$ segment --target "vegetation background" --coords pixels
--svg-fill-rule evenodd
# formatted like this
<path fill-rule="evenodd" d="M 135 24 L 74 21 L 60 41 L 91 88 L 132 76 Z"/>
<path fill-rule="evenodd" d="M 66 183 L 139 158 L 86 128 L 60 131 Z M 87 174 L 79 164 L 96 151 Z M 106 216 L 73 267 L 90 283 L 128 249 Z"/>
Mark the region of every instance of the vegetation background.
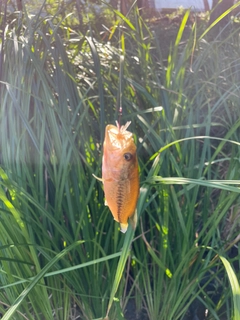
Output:
<path fill-rule="evenodd" d="M 240 269 L 239 235 L 240 115 L 239 103 L 240 87 L 240 62 L 239 21 L 236 16 L 223 25 L 217 23 L 239 5 L 239 2 L 208 25 L 208 15 L 179 11 L 163 15 L 157 12 L 141 12 L 133 1 L 125 15 L 114 6 L 88 1 L 83 5 L 78 1 L 63 2 L 46 0 L 43 4 L 18 2 L 18 12 L 13 2 L 1 1 L 0 110 L 0 312 L 2 319 L 108 319 L 112 320 L 131 319 L 169 320 L 240 319 L 240 290 L 238 281 Z M 116 121 L 120 102 L 123 107 L 122 122 L 131 121 L 130 130 L 135 134 L 140 168 L 141 186 L 138 208 L 139 221 L 135 232 L 130 228 L 125 235 L 119 232 L 119 227 L 105 206 L 102 185 L 91 174 L 101 176 L 102 143 L 105 125 Z"/>

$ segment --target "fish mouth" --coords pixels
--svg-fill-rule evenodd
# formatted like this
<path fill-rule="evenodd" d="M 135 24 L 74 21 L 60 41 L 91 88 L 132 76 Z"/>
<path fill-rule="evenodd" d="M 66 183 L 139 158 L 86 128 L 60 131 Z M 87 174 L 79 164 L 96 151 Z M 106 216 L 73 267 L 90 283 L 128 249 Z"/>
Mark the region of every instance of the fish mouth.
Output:
<path fill-rule="evenodd" d="M 118 122 L 116 122 L 117 126 L 112 125 L 108 125 L 106 128 L 105 133 L 105 144 L 109 150 L 125 149 L 127 146 L 133 142 L 133 135 L 131 132 L 127 131 L 127 129 L 131 122 L 127 122 L 124 126 L 119 126 Z"/>
<path fill-rule="evenodd" d="M 119 131 L 119 132 L 123 133 L 126 132 L 128 127 L 130 126 L 131 122 L 132 121 L 128 121 L 125 125 L 120 126 L 119 122 L 117 121 L 116 120 L 116 125 Z"/>

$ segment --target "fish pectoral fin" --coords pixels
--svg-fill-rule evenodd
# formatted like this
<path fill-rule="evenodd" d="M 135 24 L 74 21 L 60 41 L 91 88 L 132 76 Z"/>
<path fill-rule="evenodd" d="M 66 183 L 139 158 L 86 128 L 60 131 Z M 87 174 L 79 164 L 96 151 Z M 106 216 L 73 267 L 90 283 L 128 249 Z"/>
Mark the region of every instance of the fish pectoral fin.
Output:
<path fill-rule="evenodd" d="M 104 205 L 107 206 L 108 206 L 107 200 L 105 198 Z"/>
<path fill-rule="evenodd" d="M 102 182 L 103 182 L 103 179 L 98 177 L 94 174 L 92 174 L 93 177 L 98 180 Z"/>
<path fill-rule="evenodd" d="M 137 213 L 137 209 L 135 209 L 135 211 L 133 215 L 129 218 L 129 220 L 134 231 L 136 229 L 138 217 Z"/>

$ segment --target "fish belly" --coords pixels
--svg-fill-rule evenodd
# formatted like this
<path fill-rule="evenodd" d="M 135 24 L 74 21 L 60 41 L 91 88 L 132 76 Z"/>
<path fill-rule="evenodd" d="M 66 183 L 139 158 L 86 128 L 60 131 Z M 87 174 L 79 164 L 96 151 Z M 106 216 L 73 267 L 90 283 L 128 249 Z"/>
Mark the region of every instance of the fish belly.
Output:
<path fill-rule="evenodd" d="M 138 177 L 134 179 L 116 180 L 108 181 L 104 181 L 104 188 L 105 196 L 107 203 L 112 213 L 115 220 L 121 224 L 126 225 L 128 224 L 128 218 L 132 216 L 135 210 L 137 202 L 139 190 L 139 186 Z"/>

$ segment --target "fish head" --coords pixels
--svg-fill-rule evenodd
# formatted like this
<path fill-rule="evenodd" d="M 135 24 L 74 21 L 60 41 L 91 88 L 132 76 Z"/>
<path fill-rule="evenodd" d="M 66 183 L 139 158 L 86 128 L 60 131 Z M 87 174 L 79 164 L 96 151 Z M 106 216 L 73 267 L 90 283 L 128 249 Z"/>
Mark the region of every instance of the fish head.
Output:
<path fill-rule="evenodd" d="M 127 122 L 126 125 L 120 127 L 117 122 L 117 126 L 111 125 L 107 125 L 105 130 L 104 151 L 104 161 L 107 165 L 108 162 L 114 170 L 121 170 L 125 167 L 127 168 L 132 166 L 132 164 L 135 164 L 137 160 L 136 151 L 136 146 L 134 142 L 133 135 L 130 131 L 126 131 L 131 122 Z"/>

